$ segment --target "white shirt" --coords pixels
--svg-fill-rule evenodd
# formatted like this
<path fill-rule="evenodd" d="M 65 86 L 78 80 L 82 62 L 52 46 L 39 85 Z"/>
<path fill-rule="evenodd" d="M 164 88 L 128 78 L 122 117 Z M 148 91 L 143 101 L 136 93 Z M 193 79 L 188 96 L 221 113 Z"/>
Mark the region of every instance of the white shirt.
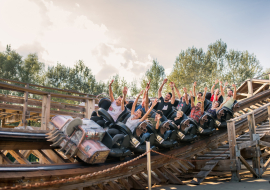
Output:
<path fill-rule="evenodd" d="M 108 112 L 112 117 L 115 122 L 119 116 L 122 112 L 121 106 L 117 106 L 116 103 L 116 101 L 113 101 L 108 111 Z"/>
<path fill-rule="evenodd" d="M 132 132 L 133 133 L 136 127 L 140 121 L 140 119 L 136 119 L 132 120 L 132 119 L 134 116 L 135 115 L 131 115 L 126 122 L 126 125 Z"/>

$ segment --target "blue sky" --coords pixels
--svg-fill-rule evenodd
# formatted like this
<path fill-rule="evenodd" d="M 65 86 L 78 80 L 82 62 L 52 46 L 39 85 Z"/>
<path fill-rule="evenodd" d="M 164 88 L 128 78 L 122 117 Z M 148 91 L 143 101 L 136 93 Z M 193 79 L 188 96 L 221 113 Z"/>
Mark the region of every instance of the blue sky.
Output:
<path fill-rule="evenodd" d="M 270 39 L 270 1 L 253 1 L 249 0 L 241 1 L 212 1 L 208 0 L 202 1 L 129 1 L 120 0 L 108 1 L 80 0 L 74 1 L 60 0 L 56 1 L 10 0 L 1 0 L 0 15 L 0 51 L 4 50 L 6 45 L 9 44 L 20 53 L 25 56 L 29 53 L 37 53 L 41 61 L 48 65 L 54 65 L 58 62 L 71 66 L 79 59 L 84 60 L 85 64 L 91 68 L 97 79 L 106 81 L 112 76 L 116 74 L 126 78 L 129 82 L 135 78 L 140 79 L 150 66 L 153 59 L 157 59 L 169 74 L 173 66 L 176 57 L 181 51 L 193 46 L 198 48 L 202 48 L 206 51 L 208 45 L 220 39 L 227 43 L 228 48 L 242 51 L 247 50 L 255 55 L 265 69 L 270 67 L 269 49 Z"/>

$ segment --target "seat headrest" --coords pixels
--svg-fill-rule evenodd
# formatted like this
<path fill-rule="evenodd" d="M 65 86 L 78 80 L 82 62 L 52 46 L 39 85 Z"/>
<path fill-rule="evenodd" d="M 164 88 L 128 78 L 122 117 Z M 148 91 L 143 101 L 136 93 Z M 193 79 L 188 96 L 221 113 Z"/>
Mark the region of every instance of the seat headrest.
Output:
<path fill-rule="evenodd" d="M 107 112 L 109 108 L 110 108 L 111 104 L 111 102 L 109 98 L 102 98 L 99 102 L 98 104 L 99 108 L 102 108 L 105 109 Z"/>

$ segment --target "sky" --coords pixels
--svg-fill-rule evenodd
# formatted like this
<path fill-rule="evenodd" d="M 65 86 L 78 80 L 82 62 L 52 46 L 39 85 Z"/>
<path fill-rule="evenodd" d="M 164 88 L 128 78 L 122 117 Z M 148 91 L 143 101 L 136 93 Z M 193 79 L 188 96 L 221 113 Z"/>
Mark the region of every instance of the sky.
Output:
<path fill-rule="evenodd" d="M 264 69 L 270 68 L 270 57 L 268 52 L 270 48 L 270 0 L 228 0 L 224 1 L 208 0 L 174 0 L 163 1 L 157 0 L 138 0 L 134 1 L 120 0 L 57 0 L 53 1 L 43 0 L 0 0 L 0 51 L 4 51 L 8 43 L 12 48 L 25 57 L 30 53 L 37 53 L 39 60 L 47 66 L 52 66 L 59 63 L 72 67 L 78 60 L 82 60 L 91 69 L 97 80 L 106 81 L 113 76 L 118 74 L 129 82 L 134 80 L 139 81 L 152 64 L 153 59 L 157 60 L 165 69 L 165 73 L 169 74 L 178 55 L 181 51 L 193 46 L 197 48 L 202 48 L 206 51 L 208 45 L 220 39 L 227 43 L 228 50 L 232 49 L 254 53 Z"/>

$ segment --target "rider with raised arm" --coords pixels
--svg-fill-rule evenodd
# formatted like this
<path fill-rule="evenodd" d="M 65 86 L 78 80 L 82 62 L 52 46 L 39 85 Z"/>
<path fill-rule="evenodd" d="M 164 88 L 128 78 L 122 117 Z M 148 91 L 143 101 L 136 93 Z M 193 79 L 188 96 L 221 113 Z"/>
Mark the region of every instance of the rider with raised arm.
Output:
<path fill-rule="evenodd" d="M 167 93 L 164 99 L 162 96 L 162 91 L 164 84 L 166 84 L 168 80 L 169 79 L 164 79 L 164 80 L 158 91 L 158 97 L 160 101 L 160 103 L 158 105 L 157 110 L 161 110 L 165 116 L 166 118 L 169 113 L 170 113 L 175 102 L 175 95 L 174 88 L 174 84 L 172 81 L 170 84 L 170 88 L 171 86 L 172 93 Z"/>
<path fill-rule="evenodd" d="M 138 105 L 135 109 L 136 112 L 138 109 L 142 109 L 142 110 L 144 114 L 148 111 L 149 105 L 148 107 L 149 103 L 148 92 L 150 88 L 150 85 L 151 79 L 150 79 L 146 86 L 145 91 L 144 90 L 142 102 L 139 106 Z"/>
<path fill-rule="evenodd" d="M 202 96 L 203 98 L 203 93 L 202 92 L 198 92 L 196 97 L 196 89 L 195 89 L 197 84 L 196 80 L 193 84 L 193 91 L 194 99 L 193 97 L 194 101 L 194 103 L 196 106 L 198 102 L 200 102 L 205 101 L 201 99 L 203 99 Z"/>
<path fill-rule="evenodd" d="M 199 122 L 199 120 L 202 115 L 203 115 L 204 111 L 204 102 L 207 89 L 207 87 L 204 88 L 204 93 L 202 97 L 202 98 L 199 99 L 200 101 L 199 100 L 195 106 L 193 97 L 191 97 L 191 110 L 190 117 L 194 119 L 198 124 Z"/>
<path fill-rule="evenodd" d="M 211 90 L 211 96 L 210 101 L 213 102 L 214 100 L 215 94 L 217 94 L 215 101 L 219 101 L 222 102 L 223 100 L 221 93 L 220 93 L 218 88 L 214 90 L 214 89 L 216 85 L 217 83 L 218 85 L 219 80 L 217 79 L 216 78 L 215 83 L 212 87 Z M 220 81 L 220 91 L 222 91 L 222 81 Z"/>
<path fill-rule="evenodd" d="M 224 107 L 228 107 L 226 108 L 232 109 L 232 107 L 234 103 L 234 102 L 236 99 L 236 85 L 234 84 L 232 84 L 232 87 L 234 87 L 234 90 L 229 89 L 227 92 L 228 93 L 226 99 L 225 98 L 226 103 L 222 106 Z M 224 90 L 222 90 L 222 94 L 224 97 Z"/>
<path fill-rule="evenodd" d="M 114 81 L 115 80 L 112 80 L 109 85 L 109 95 L 111 102 L 112 102 L 110 107 L 108 111 L 109 115 L 110 114 L 114 121 L 116 121 L 119 115 L 124 111 L 125 107 L 125 99 L 126 93 L 124 93 L 126 91 L 127 93 L 127 87 L 124 87 L 123 92 L 124 96 L 125 97 L 121 96 L 120 96 L 115 100 L 113 95 L 112 88 L 111 86 Z"/>
<path fill-rule="evenodd" d="M 180 100 L 179 101 L 178 106 L 177 104 L 176 108 L 178 111 L 182 111 L 186 114 L 188 110 L 192 109 L 190 107 L 190 106 L 188 98 L 187 89 L 184 87 L 183 89 L 184 93 L 182 97 L 179 91 L 176 87 L 174 83 L 175 90 Z"/>

